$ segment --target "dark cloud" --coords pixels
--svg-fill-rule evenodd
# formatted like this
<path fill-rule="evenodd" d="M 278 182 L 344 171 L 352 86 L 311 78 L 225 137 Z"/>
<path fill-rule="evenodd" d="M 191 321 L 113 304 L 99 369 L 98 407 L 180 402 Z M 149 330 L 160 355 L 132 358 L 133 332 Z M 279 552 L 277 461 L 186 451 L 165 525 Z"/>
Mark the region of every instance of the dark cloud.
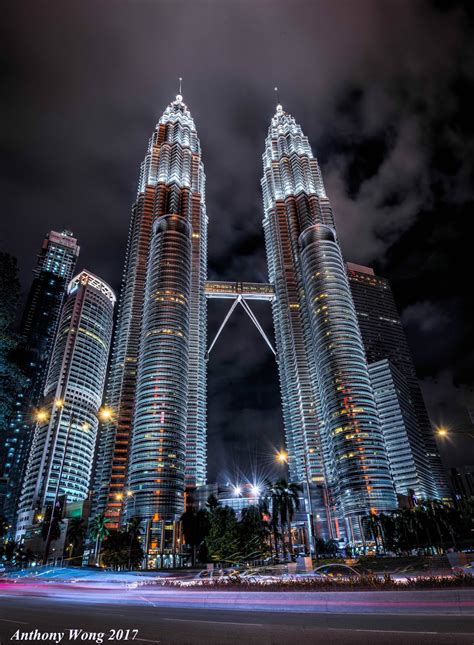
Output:
<path fill-rule="evenodd" d="M 334 206 L 339 235 L 347 259 L 371 263 L 392 281 L 422 377 L 433 378 L 448 368 L 456 388 L 472 382 L 472 328 L 465 277 L 472 271 L 467 233 L 473 206 L 473 83 L 472 10 L 469 4 L 364 0 L 356 3 L 270 0 L 137 2 L 97 1 L 76 3 L 7 2 L 3 8 L 1 137 L 3 222 L 1 245 L 21 258 L 23 286 L 26 290 L 41 238 L 51 228 L 71 227 L 82 244 L 81 263 L 119 288 L 130 213 L 140 162 L 154 124 L 176 90 L 176 77 L 184 76 L 183 93 L 197 123 L 206 169 L 209 224 L 209 275 L 214 278 L 266 280 L 260 188 L 261 155 L 274 101 L 272 88 L 277 83 L 284 107 L 300 121 L 322 165 L 326 188 Z M 263 452 L 282 440 L 276 369 L 241 311 L 211 356 L 209 379 L 210 472 L 229 454 L 243 468 L 250 463 L 249 448 L 257 443 Z M 210 303 L 209 332 L 217 328 L 224 313 L 220 303 Z M 271 331 L 270 310 L 263 308 L 260 314 Z"/>

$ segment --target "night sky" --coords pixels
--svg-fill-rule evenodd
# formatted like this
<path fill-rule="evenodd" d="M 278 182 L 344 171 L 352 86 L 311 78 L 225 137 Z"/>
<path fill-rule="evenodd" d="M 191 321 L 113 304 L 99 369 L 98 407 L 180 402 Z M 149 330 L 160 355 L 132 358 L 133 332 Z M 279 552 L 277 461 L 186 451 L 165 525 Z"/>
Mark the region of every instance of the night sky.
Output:
<path fill-rule="evenodd" d="M 132 202 L 135 197 L 139 166 L 155 123 L 177 91 L 177 76 L 183 76 L 183 94 L 198 127 L 207 179 L 206 201 L 209 220 L 209 279 L 267 280 L 262 228 L 261 159 L 266 133 L 275 105 L 273 86 L 278 85 L 282 104 L 301 124 L 320 162 L 346 260 L 369 264 L 390 280 L 404 321 L 432 420 L 468 430 L 467 405 L 474 405 L 474 368 L 472 298 L 472 237 L 467 234 L 474 207 L 474 17 L 470 3 L 366 0 L 348 1 L 230 0 L 157 2 L 96 0 L 92 2 L 4 2 L 2 13 L 1 193 L 3 214 L 0 246 L 19 258 L 23 290 L 27 290 L 43 235 L 51 229 L 71 228 L 82 245 L 78 268 L 86 267 L 119 289 Z M 240 307 L 212 353 L 209 368 L 209 475 L 223 480 L 271 473 L 273 451 L 283 444 L 277 371 L 273 357 Z M 472 442 L 457 435 L 443 444 L 443 457 L 448 465 L 474 462 Z M 230 302 L 209 302 L 209 336 L 215 333 Z M 272 327 L 269 304 L 260 303 L 253 308 L 271 335 Z"/>

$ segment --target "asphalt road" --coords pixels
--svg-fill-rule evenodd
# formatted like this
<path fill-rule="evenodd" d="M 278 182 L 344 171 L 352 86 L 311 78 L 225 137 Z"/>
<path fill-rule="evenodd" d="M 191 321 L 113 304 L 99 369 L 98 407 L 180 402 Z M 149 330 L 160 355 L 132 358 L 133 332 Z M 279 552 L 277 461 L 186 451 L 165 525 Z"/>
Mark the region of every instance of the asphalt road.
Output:
<path fill-rule="evenodd" d="M 32 597 L 18 594 L 0 596 L 0 645 L 19 641 L 11 640 L 16 632 L 23 642 L 57 643 L 53 636 L 38 638 L 38 634 L 65 633 L 61 643 L 97 643 L 106 645 L 132 642 L 133 630 L 138 630 L 134 643 L 140 645 L 147 643 L 160 643 L 164 645 L 224 645 L 231 644 L 248 645 L 285 644 L 297 645 L 321 643 L 325 645 L 340 644 L 433 644 L 474 643 L 474 616 L 467 614 L 443 614 L 441 609 L 433 610 L 431 614 L 419 613 L 413 615 L 397 613 L 370 614 L 279 611 L 257 611 L 237 609 L 159 606 L 157 599 L 147 601 L 145 605 L 127 604 L 119 601 L 113 604 L 90 602 L 86 596 L 76 601 L 54 596 L 46 597 L 42 596 Z M 131 630 L 128 640 L 111 640 L 112 630 Z M 69 637 L 70 630 L 85 630 L 74 640 Z M 95 633 L 105 634 L 96 638 Z"/>

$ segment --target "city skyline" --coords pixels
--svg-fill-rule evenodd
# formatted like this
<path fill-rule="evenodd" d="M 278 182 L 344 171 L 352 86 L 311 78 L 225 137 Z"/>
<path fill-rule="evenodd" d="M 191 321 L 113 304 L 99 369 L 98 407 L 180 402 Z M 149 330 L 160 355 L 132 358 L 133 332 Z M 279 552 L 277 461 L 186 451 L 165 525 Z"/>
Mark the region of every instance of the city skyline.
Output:
<path fill-rule="evenodd" d="M 271 13 L 254 7 L 250 29 L 250 14 L 232 13 L 236 25 L 246 33 L 248 46 L 243 50 L 220 9 L 187 8 L 182 33 L 192 49 L 178 47 L 172 66 L 162 67 L 169 36 L 156 40 L 149 27 L 157 16 L 152 10 L 128 18 L 144 37 L 133 43 L 127 30 L 98 7 L 86 19 L 57 18 L 64 27 L 51 35 L 49 43 L 11 17 L 13 39 L 5 42 L 15 67 L 15 84 L 10 85 L 10 101 L 20 107 L 8 117 L 13 124 L 8 137 L 16 157 L 36 180 L 27 192 L 16 182 L 16 162 L 6 169 L 5 210 L 19 215 L 4 222 L 4 246 L 19 255 L 25 291 L 39 241 L 46 230 L 69 226 L 82 243 L 84 262 L 118 291 L 137 167 L 143 157 L 143 142 L 183 76 L 183 89 L 199 127 L 207 173 L 214 180 L 207 193 L 208 211 L 220 223 L 209 232 L 209 278 L 258 281 L 265 277 L 265 256 L 262 241 L 259 181 L 261 143 L 274 106 L 273 86 L 278 84 L 283 104 L 298 117 L 317 152 L 335 208 L 339 236 L 347 260 L 371 265 L 391 282 L 435 422 L 460 423 L 465 409 L 453 399 L 464 396 L 464 390 L 453 386 L 453 377 L 461 384 L 472 384 L 465 282 L 469 269 L 466 237 L 460 233 L 468 219 L 469 154 L 449 137 L 449 123 L 457 122 L 462 132 L 469 132 L 469 103 L 455 80 L 466 77 L 466 70 L 455 63 L 467 40 L 459 12 L 424 6 L 396 11 L 388 5 L 383 16 L 369 3 L 357 12 L 321 6 L 316 13 L 301 2 L 292 11 L 274 2 Z M 209 425 L 215 462 L 232 474 L 235 467 L 247 471 L 282 441 L 277 374 L 273 360 L 242 312 L 238 312 L 218 344 L 209 363 Z M 442 445 L 451 463 L 462 462 L 469 450 L 459 439 Z M 223 304 L 215 301 L 209 308 L 209 335 L 221 323 Z M 88 37 L 92 24 L 108 24 L 103 45 Z M 271 329 L 271 314 L 266 304 L 255 304 L 266 330 Z M 316 24 L 317 40 L 304 29 L 293 37 L 301 24 Z M 262 41 L 258 24 L 281 37 Z M 390 38 L 392 56 L 379 56 L 386 43 L 383 32 Z M 436 41 L 443 42 L 443 66 L 438 65 Z M 190 28 L 193 20 L 203 24 L 202 37 Z M 70 59 L 55 56 L 58 47 L 70 51 Z M 286 62 L 288 74 L 274 67 L 280 59 Z M 458 266 L 455 282 L 448 277 L 452 266 Z M 250 383 L 260 383 L 260 394 L 253 392 Z M 437 37 L 426 39 L 426 24 Z M 66 47 L 64 33 L 74 34 Z M 87 190 L 77 191 L 77 179 Z M 262 446 L 261 434 L 271 438 Z M 329 41 L 324 32 L 338 35 Z M 123 37 L 125 48 L 116 47 Z"/>
<path fill-rule="evenodd" d="M 472 214 L 474 210 L 474 3 L 467 0 L 225 0 L 84 0 L 79 3 L 23 1 L 2 5 L 2 99 L 0 103 L 0 594 L 0 640 L 56 642 L 241 643 L 316 643 L 469 642 L 474 632 L 474 318 L 472 310 Z"/>
<path fill-rule="evenodd" d="M 398 507 L 397 495 L 449 500 L 434 445 L 433 429 L 426 427 L 425 413 L 410 355 L 387 282 L 375 277 L 372 269 L 344 262 L 330 204 L 316 157 L 298 122 L 278 104 L 271 120 L 263 154 L 263 226 L 268 265 L 268 283 L 206 282 L 207 221 L 204 191 L 204 171 L 196 127 L 181 94 L 177 94 L 159 119 L 140 167 L 137 196 L 133 205 L 117 322 L 105 396 L 106 368 L 112 334 L 112 316 L 115 295 L 108 285 L 85 270 L 70 282 L 56 337 L 41 407 L 36 423 L 18 510 L 17 537 L 22 538 L 51 503 L 55 510 L 61 485 L 68 504 L 91 498 L 90 521 L 104 516 L 113 530 L 138 517 L 145 535 L 146 557 L 150 564 L 163 558 L 163 550 L 175 553 L 186 492 L 207 485 L 206 364 L 214 344 L 239 301 L 275 355 L 279 371 L 286 460 L 292 482 L 306 482 L 309 544 L 313 511 L 323 513 L 328 519 L 325 535 L 345 538 L 353 543 L 364 539 L 363 518 L 369 513 L 390 513 Z M 64 238 L 52 232 L 46 237 L 44 267 L 47 276 L 53 271 L 63 276 L 75 267 L 67 246 L 54 246 Z M 234 302 L 207 352 L 207 298 L 234 298 Z M 271 300 L 276 347 L 275 351 L 249 305 L 248 300 Z M 89 449 L 86 470 L 78 476 L 79 455 L 69 445 L 69 435 L 82 428 L 81 450 Z M 389 359 L 403 371 L 386 372 L 380 381 L 377 359 Z M 88 304 L 88 284 L 100 292 L 102 308 Z M 97 416 L 102 403 L 109 412 L 107 420 L 99 427 Z M 101 359 L 88 336 L 103 345 Z M 408 440 L 410 452 L 401 452 L 400 445 Z M 91 390 L 80 404 L 82 387 Z M 398 422 L 392 422 L 394 405 L 398 408 Z M 102 304 L 113 303 L 107 314 Z"/>
<path fill-rule="evenodd" d="M 233 478 L 237 480 L 244 478 L 249 482 L 258 480 L 263 482 L 263 478 L 270 472 L 276 472 L 272 466 L 268 470 L 268 464 L 265 464 L 272 450 L 279 446 L 283 446 L 285 440 L 283 437 L 283 427 L 280 437 L 277 441 L 270 444 L 270 448 L 258 455 L 256 454 L 248 461 L 247 468 L 243 468 L 235 462 L 230 469 L 228 467 L 216 472 L 213 466 L 213 462 L 211 459 L 211 472 L 214 472 L 213 480 L 217 479 L 222 482 L 227 481 L 231 481 Z M 150 146 L 144 162 L 142 163 L 141 168 L 138 193 L 140 194 L 141 188 L 144 184 L 144 173 L 150 173 L 153 166 L 153 158 L 149 156 L 150 154 Z M 116 492 L 111 494 L 111 499 L 116 501 L 111 504 L 117 508 L 117 509 L 122 507 L 122 499 L 119 504 L 117 501 Z M 177 95 L 176 100 L 170 105 L 183 104 L 185 110 L 187 110 L 182 98 L 181 95 Z M 114 487 L 118 490 L 123 490 L 126 486 L 125 479 Z M 98 492 L 105 487 L 103 484 L 97 483 L 94 489 Z M 368 268 L 348 262 L 349 267 L 366 269 Z M 206 481 L 202 476 L 198 483 L 202 484 Z M 205 352 L 205 347 L 201 347 L 201 352 L 203 356 Z M 279 110 L 282 110 L 281 106 L 277 105 L 277 115 Z M 270 322 L 270 337 L 272 334 L 272 325 Z M 201 402 L 206 401 L 206 397 L 201 397 Z M 207 467 L 203 465 L 202 468 L 204 473 Z M 264 231 L 262 234 L 262 242 L 264 242 Z M 163 117 L 159 120 L 158 125 L 162 122 Z M 72 235 L 70 232 L 66 231 L 67 235 Z M 433 440 L 434 440 L 436 434 L 432 434 Z M 373 270 L 369 268 L 368 271 L 373 273 Z M 236 475 L 234 476 L 229 474 L 232 472 Z M 261 338 L 257 341 L 261 344 Z M 201 437 L 204 436 L 201 429 Z M 434 495 L 434 489 L 430 492 Z M 203 262 L 198 260 L 200 263 L 206 265 Z M 57 235 L 53 232 L 51 232 L 52 235 Z M 309 452 L 314 453 L 313 449 Z M 179 80 L 181 86 L 181 77 Z M 265 218 L 264 220 L 264 229 L 265 227 Z M 170 108 L 168 107 L 165 114 Z M 344 258 L 351 260 L 350 256 L 349 258 Z M 257 282 L 254 286 L 258 286 Z M 263 282 L 261 286 L 265 286 Z M 265 312 L 263 317 L 265 320 Z M 202 344 L 202 340 L 198 342 Z M 204 454 L 206 450 L 204 447 Z M 450 463 L 446 465 L 449 467 Z M 290 473 L 291 471 L 291 464 L 290 466 Z M 396 304 L 392 305 L 396 307 Z M 201 439 L 201 445 L 202 443 L 202 437 Z M 315 482 L 317 479 L 317 475 L 316 477 Z"/>

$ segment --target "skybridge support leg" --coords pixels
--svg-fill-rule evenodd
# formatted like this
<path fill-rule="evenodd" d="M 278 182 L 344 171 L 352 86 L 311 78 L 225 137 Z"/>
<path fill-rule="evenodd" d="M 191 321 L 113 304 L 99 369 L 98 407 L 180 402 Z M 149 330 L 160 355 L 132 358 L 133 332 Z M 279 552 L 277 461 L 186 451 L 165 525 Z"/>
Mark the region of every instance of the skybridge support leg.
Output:
<path fill-rule="evenodd" d="M 272 352 L 276 357 L 276 352 L 268 338 L 249 305 L 243 297 L 240 302 L 241 305 L 244 309 L 254 324 L 261 335 Z"/>
<path fill-rule="evenodd" d="M 234 301 L 223 321 L 206 354 L 206 360 L 208 360 L 210 353 L 224 328 L 231 316 L 237 305 L 240 304 L 251 320 L 276 358 L 276 352 L 271 343 L 257 319 L 246 300 L 239 294 L 234 300 Z"/>
<path fill-rule="evenodd" d="M 206 354 L 206 360 L 209 360 L 209 355 L 213 348 L 222 331 L 227 323 L 234 310 L 239 302 L 242 296 L 238 296 L 234 301 L 227 314 L 211 344 Z"/>

